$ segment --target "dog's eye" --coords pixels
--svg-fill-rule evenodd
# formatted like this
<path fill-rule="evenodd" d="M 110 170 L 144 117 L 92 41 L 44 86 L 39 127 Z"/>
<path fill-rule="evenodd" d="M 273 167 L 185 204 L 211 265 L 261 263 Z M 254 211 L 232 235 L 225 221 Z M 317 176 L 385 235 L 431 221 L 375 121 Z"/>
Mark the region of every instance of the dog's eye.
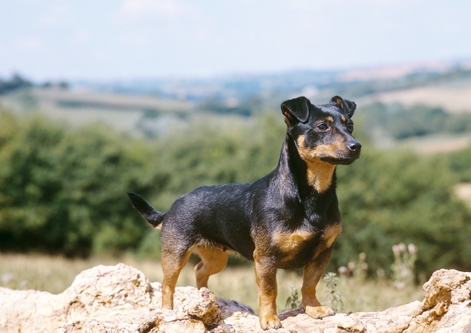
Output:
<path fill-rule="evenodd" d="M 353 132 L 354 128 L 354 127 L 353 123 L 349 123 L 348 125 L 347 123 L 347 129 L 349 132 Z"/>
<path fill-rule="evenodd" d="M 328 129 L 328 125 L 324 123 L 320 123 L 322 124 L 317 125 L 317 129 L 319 129 L 321 131 L 326 131 Z"/>

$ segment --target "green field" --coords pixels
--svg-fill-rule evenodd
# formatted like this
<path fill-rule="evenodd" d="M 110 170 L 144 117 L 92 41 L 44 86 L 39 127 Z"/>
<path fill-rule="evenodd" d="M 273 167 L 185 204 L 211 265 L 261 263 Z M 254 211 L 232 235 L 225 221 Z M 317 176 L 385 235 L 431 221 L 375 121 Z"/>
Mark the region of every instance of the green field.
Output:
<path fill-rule="evenodd" d="M 146 113 L 151 113 L 170 116 L 177 114 L 194 114 L 195 107 L 192 103 L 181 101 L 171 101 L 148 95 L 132 95 L 75 90 L 36 88 L 28 88 L 5 95 L 0 96 L 0 106 L 23 113 L 38 111 L 42 113 L 52 120 L 61 122 L 67 125 L 78 126 L 98 122 L 106 124 L 118 130 L 129 132 L 134 131 Z"/>

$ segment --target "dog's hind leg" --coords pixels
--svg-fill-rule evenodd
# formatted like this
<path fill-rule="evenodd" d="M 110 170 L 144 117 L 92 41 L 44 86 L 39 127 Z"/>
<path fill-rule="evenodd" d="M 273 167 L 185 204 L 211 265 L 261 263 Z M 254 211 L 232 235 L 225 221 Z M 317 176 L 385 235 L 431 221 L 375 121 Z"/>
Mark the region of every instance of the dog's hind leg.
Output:
<path fill-rule="evenodd" d="M 199 247 L 194 250 L 199 256 L 202 260 L 194 267 L 196 278 L 196 282 L 198 289 L 203 287 L 207 287 L 209 276 L 215 274 L 219 272 L 226 266 L 228 259 L 229 253 L 221 248 L 213 247 Z"/>
<path fill-rule="evenodd" d="M 181 253 L 169 252 L 163 251 L 162 256 L 162 266 L 164 277 L 162 284 L 162 309 L 173 309 L 173 298 L 177 281 L 180 273 L 183 268 L 188 261 L 191 253 L 190 248 L 185 252 Z"/>

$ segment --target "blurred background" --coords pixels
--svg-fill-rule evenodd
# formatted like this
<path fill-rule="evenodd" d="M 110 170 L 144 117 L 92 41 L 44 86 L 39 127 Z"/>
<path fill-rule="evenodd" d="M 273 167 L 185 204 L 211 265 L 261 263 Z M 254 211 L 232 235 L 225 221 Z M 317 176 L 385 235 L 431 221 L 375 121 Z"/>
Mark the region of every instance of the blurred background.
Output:
<path fill-rule="evenodd" d="M 79 271 L 98 263 L 131 262 L 153 279 L 160 279 L 158 264 L 160 256 L 160 234 L 147 226 L 127 200 L 126 191 L 138 192 L 164 212 L 178 196 L 201 185 L 252 181 L 270 172 L 276 165 L 286 129 L 278 106 L 285 100 L 302 95 L 320 105 L 336 94 L 356 102 L 355 135 L 364 145 L 362 158 L 349 167 L 338 166 L 338 191 L 344 228 L 337 242 L 328 270 L 367 286 L 375 282 L 391 291 L 388 302 L 379 303 L 358 298 L 348 301 L 347 291 L 343 291 L 348 310 L 372 310 L 387 307 L 411 297 L 434 270 L 444 267 L 471 271 L 471 46 L 469 42 L 471 2 L 430 0 L 390 1 L 355 0 L 349 1 L 326 0 L 234 1 L 144 0 L 98 1 L 20 0 L 2 4 L 0 21 L 0 287 L 41 289 L 61 293 Z M 241 259 L 232 256 L 229 270 L 251 272 L 244 293 L 226 294 L 221 279 L 212 286 L 225 296 L 244 301 L 256 307 L 256 301 L 249 298 L 255 289 L 252 269 Z M 194 284 L 193 277 L 182 277 L 180 284 Z M 290 294 L 290 286 L 279 285 L 284 296 Z M 401 289 L 405 298 L 395 299 Z M 299 271 L 289 277 L 297 281 Z"/>

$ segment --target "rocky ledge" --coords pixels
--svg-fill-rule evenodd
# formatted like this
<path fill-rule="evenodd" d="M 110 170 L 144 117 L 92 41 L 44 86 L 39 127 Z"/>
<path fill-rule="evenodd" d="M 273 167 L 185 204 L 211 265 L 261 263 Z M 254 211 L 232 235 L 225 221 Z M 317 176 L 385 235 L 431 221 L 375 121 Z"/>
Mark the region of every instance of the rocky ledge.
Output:
<path fill-rule="evenodd" d="M 123 264 L 112 266 L 98 266 L 83 272 L 78 275 L 70 288 L 58 295 L 32 290 L 12 290 L 0 287 L 0 332 L 144 332 L 148 333 L 165 332 L 260 332 L 258 318 L 251 308 L 240 303 L 216 297 L 209 289 L 203 288 L 199 290 L 193 287 L 177 287 L 174 311 L 161 311 L 161 283 L 150 283 L 141 271 Z M 451 332 L 449 333 L 471 332 L 471 273 L 442 269 L 434 273 L 429 281 L 424 284 L 425 299 L 421 302 L 417 301 L 380 312 L 365 312 L 346 314 L 340 314 L 320 320 L 310 318 L 299 310 L 286 311 L 280 314 L 284 328 L 272 331 L 280 333 L 323 332 L 329 333 L 340 332 L 358 333 L 363 332 Z"/>

